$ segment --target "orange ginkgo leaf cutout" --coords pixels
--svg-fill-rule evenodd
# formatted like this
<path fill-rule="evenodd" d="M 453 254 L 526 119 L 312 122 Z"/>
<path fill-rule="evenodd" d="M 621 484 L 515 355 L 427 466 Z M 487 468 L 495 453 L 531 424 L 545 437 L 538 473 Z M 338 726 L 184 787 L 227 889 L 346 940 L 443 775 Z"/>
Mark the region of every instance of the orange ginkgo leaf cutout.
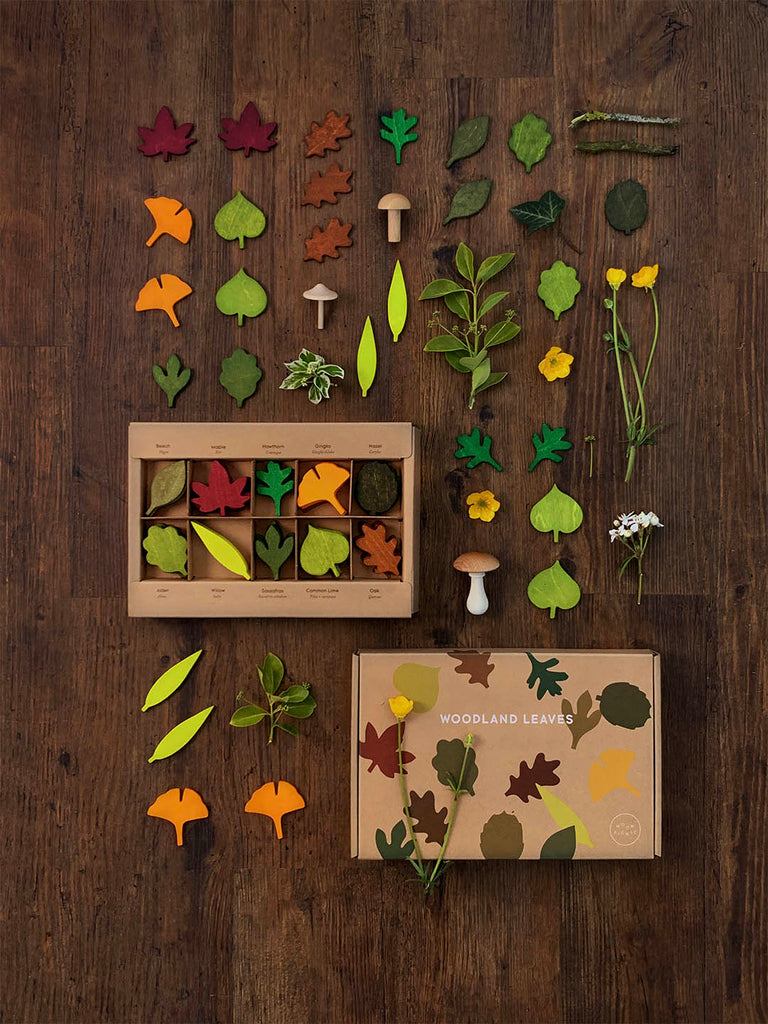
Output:
<path fill-rule="evenodd" d="M 323 202 L 337 204 L 337 194 L 348 193 L 353 189 L 349 181 L 352 170 L 341 170 L 337 163 L 332 163 L 324 175 L 317 171 L 313 172 L 310 182 L 306 184 L 304 194 L 301 205 L 312 205 L 318 209 Z"/>
<path fill-rule="evenodd" d="M 332 109 L 326 115 L 322 126 L 312 121 L 309 133 L 305 136 L 306 150 L 305 157 L 318 156 L 323 156 L 327 150 L 338 151 L 340 147 L 337 140 L 351 136 L 352 132 L 348 127 L 349 115 L 337 115 Z"/>
<path fill-rule="evenodd" d="M 306 472 L 300 481 L 297 496 L 297 504 L 302 510 L 327 501 L 340 515 L 346 515 L 346 510 L 337 497 L 337 493 L 350 477 L 350 471 L 334 463 L 322 462 L 317 464 Z"/>
<path fill-rule="evenodd" d="M 351 223 L 342 225 L 338 218 L 332 218 L 324 230 L 317 225 L 313 226 L 311 238 L 305 239 L 306 254 L 304 260 L 315 260 L 320 263 L 325 256 L 335 259 L 339 257 L 338 248 L 352 246 L 352 241 L 348 235 L 352 228 Z"/>
<path fill-rule="evenodd" d="M 148 809 L 147 814 L 168 821 L 173 824 L 176 832 L 177 846 L 183 845 L 183 827 L 186 822 L 201 819 L 207 818 L 209 813 L 207 807 L 197 792 L 188 788 L 183 789 L 174 788 L 160 795 Z"/>
<path fill-rule="evenodd" d="M 175 313 L 175 304 L 182 299 L 192 293 L 192 288 L 177 276 L 172 274 L 162 274 L 159 279 L 155 278 L 149 279 L 141 289 L 135 305 L 137 311 L 152 310 L 156 309 L 165 311 L 176 328 L 180 325 Z"/>
<path fill-rule="evenodd" d="M 282 817 L 287 813 L 301 809 L 305 807 L 305 801 L 293 784 L 283 781 L 267 783 L 254 792 L 245 806 L 245 812 L 250 813 L 257 813 L 271 818 L 275 826 L 278 840 L 283 838 L 282 825 Z"/>
<path fill-rule="evenodd" d="M 190 211 L 184 207 L 180 201 L 169 197 L 160 196 L 145 199 L 144 204 L 152 215 L 155 221 L 155 228 L 152 234 L 146 242 L 146 246 L 150 247 L 164 234 L 168 234 L 184 244 L 189 241 L 192 225 L 192 217 Z"/>
<path fill-rule="evenodd" d="M 385 526 L 380 524 L 373 528 L 363 523 L 362 528 L 363 536 L 356 539 L 355 544 L 361 551 L 369 553 L 362 559 L 365 565 L 374 569 L 375 573 L 398 575 L 401 556 L 396 554 L 397 540 L 394 536 L 387 539 Z"/>
<path fill-rule="evenodd" d="M 623 789 L 635 796 L 639 797 L 640 793 L 627 781 L 627 773 L 635 758 L 635 753 L 626 750 L 610 749 L 599 753 L 599 759 L 590 766 L 589 781 L 590 793 L 593 801 L 597 802 L 614 789 Z"/>

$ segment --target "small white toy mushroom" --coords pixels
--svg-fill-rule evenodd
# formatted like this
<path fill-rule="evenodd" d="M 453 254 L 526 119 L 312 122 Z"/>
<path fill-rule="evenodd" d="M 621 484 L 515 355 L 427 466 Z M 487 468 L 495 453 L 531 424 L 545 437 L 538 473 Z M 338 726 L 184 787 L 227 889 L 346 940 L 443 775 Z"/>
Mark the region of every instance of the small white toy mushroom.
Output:
<path fill-rule="evenodd" d="M 390 193 L 385 195 L 379 200 L 378 210 L 387 210 L 388 242 L 399 242 L 401 238 L 401 211 L 411 209 L 411 202 L 404 195 L 397 193 Z"/>
<path fill-rule="evenodd" d="M 489 604 L 484 585 L 484 575 L 498 568 L 499 562 L 497 558 L 491 554 L 480 552 L 466 552 L 455 559 L 453 563 L 454 568 L 469 575 L 470 579 L 470 588 L 466 603 L 467 610 L 474 615 L 482 615 L 487 611 Z"/>
<path fill-rule="evenodd" d="M 324 329 L 324 304 L 334 300 L 338 297 L 336 293 L 320 282 L 311 289 L 304 292 L 303 297 L 308 300 L 317 302 L 318 306 L 317 321 L 317 325 L 318 329 Z"/>

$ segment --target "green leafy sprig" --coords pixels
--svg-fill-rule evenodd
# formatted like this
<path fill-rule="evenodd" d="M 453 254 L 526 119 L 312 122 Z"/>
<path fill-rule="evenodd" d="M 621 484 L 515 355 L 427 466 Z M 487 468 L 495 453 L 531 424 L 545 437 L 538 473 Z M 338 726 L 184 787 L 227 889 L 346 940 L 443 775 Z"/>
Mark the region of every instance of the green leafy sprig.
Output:
<path fill-rule="evenodd" d="M 309 685 L 288 685 L 280 689 L 284 676 L 284 664 L 275 654 L 268 653 L 262 666 L 257 666 L 260 683 L 268 704 L 266 709 L 246 699 L 242 691 L 237 696 L 238 701 L 248 701 L 243 705 L 237 709 L 230 720 L 230 724 L 237 727 L 249 727 L 269 717 L 269 743 L 273 742 L 275 731 L 279 729 L 297 738 L 298 734 L 297 727 L 282 720 L 285 718 L 302 719 L 310 717 L 316 709 L 316 701 L 311 695 Z"/>

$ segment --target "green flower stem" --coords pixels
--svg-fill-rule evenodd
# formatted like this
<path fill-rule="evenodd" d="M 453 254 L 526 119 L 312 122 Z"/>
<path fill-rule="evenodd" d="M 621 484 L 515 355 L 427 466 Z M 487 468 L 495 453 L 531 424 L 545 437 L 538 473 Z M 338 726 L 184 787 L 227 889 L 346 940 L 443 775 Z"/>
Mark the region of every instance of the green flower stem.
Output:
<path fill-rule="evenodd" d="M 409 837 L 413 844 L 420 875 L 423 875 L 424 869 L 418 840 L 414 832 L 412 819 L 410 813 L 403 770 L 402 749 L 402 719 L 398 719 L 397 724 L 397 745 L 400 787 L 404 813 L 406 817 Z"/>
<path fill-rule="evenodd" d="M 638 404 L 635 411 L 634 420 L 636 422 L 639 414 L 641 420 L 640 433 L 642 438 L 646 421 L 646 408 L 644 400 L 643 386 L 640 380 L 639 373 L 633 352 L 630 348 L 627 353 L 637 389 L 638 397 Z"/>
<path fill-rule="evenodd" d="M 654 357 L 659 333 L 659 310 L 655 290 L 652 286 L 650 289 L 654 306 L 655 322 L 654 331 L 654 335 L 650 352 L 643 377 L 642 386 L 644 390 L 648 378 L 651 365 Z"/>
<path fill-rule="evenodd" d="M 452 829 L 455 815 L 461 791 L 466 764 L 471 743 L 465 742 L 465 749 L 460 772 L 449 814 L 445 836 L 436 862 L 426 885 L 426 891 L 429 892 L 440 866 L 443 861 Z"/>
<path fill-rule="evenodd" d="M 630 411 L 624 379 L 618 342 L 617 288 L 612 287 L 613 293 L 612 311 L 613 341 L 620 386 L 627 428 L 628 431 L 631 424 Z M 628 453 L 628 465 L 625 482 L 629 480 L 633 468 L 636 449 L 631 444 Z"/>

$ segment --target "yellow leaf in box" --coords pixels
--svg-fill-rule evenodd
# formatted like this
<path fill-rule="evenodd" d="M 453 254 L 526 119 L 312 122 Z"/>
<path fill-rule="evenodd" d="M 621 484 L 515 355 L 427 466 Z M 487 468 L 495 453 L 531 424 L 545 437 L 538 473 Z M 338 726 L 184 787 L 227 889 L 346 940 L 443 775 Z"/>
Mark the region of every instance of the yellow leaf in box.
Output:
<path fill-rule="evenodd" d="M 192 522 L 192 526 L 205 547 L 214 559 L 230 571 L 242 577 L 247 580 L 251 579 L 248 563 L 240 551 L 230 540 L 219 533 L 199 523 Z"/>

